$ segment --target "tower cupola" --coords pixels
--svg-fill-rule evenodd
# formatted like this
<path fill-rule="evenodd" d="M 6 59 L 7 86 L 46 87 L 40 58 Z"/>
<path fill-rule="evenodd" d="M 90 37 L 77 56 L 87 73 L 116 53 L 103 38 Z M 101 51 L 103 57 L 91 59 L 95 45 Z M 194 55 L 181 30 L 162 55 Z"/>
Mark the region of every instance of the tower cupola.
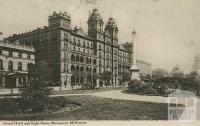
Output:
<path fill-rule="evenodd" d="M 66 12 L 62 12 L 58 13 L 54 11 L 52 15 L 50 15 L 48 19 L 49 21 L 49 27 L 58 27 L 59 26 L 64 27 L 68 29 L 70 29 L 71 22 L 71 18 L 69 14 Z"/>
<path fill-rule="evenodd" d="M 104 24 L 103 20 L 100 15 L 99 11 L 97 9 L 93 9 L 93 12 L 89 15 L 88 24 L 88 35 L 91 37 L 95 37 L 96 36 L 96 32 L 103 32 L 103 24 Z"/>
<path fill-rule="evenodd" d="M 118 37 L 118 27 L 114 19 L 115 18 L 109 18 L 109 20 L 106 25 L 105 27 L 105 31 L 107 35 L 112 35 L 110 36 Z"/>

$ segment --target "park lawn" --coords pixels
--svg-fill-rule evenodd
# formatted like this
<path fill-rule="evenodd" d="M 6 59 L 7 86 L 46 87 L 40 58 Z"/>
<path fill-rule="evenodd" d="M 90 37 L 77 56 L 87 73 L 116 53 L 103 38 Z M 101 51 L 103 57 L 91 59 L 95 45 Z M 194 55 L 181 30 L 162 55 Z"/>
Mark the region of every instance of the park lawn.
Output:
<path fill-rule="evenodd" d="M 68 112 L 65 112 L 57 114 L 44 113 L 40 114 L 31 114 L 31 116 L 25 115 L 27 116 L 19 116 L 17 113 L 16 116 L 9 116 L 5 117 L 5 115 L 0 115 L 0 120 L 31 120 L 167 120 L 167 104 L 161 103 L 155 103 L 143 102 L 135 101 L 119 100 L 115 99 L 103 98 L 94 96 L 90 96 L 84 95 L 86 96 L 66 96 L 66 99 L 70 102 L 80 103 L 82 105 L 79 109 Z"/>
<path fill-rule="evenodd" d="M 55 90 L 51 91 L 51 94 L 54 95 L 70 94 L 87 94 L 91 93 L 104 91 L 117 90 L 124 90 L 127 88 L 124 86 L 120 86 L 122 87 L 103 87 L 99 89 L 93 89 L 83 90 L 79 89 L 69 90 Z M 15 93 L 10 94 L 12 93 L 8 94 L 0 94 L 0 98 L 3 97 L 15 96 L 19 96 L 21 94 Z"/>
<path fill-rule="evenodd" d="M 54 95 L 69 94 L 87 94 L 91 93 L 104 91 L 117 90 L 124 90 L 127 88 L 124 86 L 120 87 L 104 87 L 97 89 L 93 89 L 83 90 L 79 89 L 69 90 L 64 90 L 52 91 L 53 96 Z"/>

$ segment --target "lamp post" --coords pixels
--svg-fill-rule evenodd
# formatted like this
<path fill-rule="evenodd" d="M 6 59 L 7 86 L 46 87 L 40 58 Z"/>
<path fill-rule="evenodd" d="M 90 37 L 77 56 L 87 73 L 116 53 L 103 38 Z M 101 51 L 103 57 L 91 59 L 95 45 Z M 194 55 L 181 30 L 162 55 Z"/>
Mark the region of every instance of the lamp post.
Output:
<path fill-rule="evenodd" d="M 135 42 L 136 35 L 137 35 L 135 30 L 134 29 L 132 33 L 133 41 L 133 49 L 132 60 L 133 58 L 131 69 L 130 67 L 131 75 L 131 80 L 137 79 L 135 80 L 140 80 L 139 71 L 139 69 L 136 62 L 136 40 Z"/>

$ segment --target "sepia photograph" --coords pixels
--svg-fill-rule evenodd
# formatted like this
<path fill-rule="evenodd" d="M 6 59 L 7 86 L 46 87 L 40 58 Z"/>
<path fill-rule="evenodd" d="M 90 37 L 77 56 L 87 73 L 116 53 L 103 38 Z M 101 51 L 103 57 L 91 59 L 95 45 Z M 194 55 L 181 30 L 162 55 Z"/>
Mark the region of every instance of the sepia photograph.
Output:
<path fill-rule="evenodd" d="M 139 126 L 162 125 L 197 125 L 200 119 L 200 13 L 200 0 L 0 0 L 0 125 L 90 125 L 135 125 Z"/>

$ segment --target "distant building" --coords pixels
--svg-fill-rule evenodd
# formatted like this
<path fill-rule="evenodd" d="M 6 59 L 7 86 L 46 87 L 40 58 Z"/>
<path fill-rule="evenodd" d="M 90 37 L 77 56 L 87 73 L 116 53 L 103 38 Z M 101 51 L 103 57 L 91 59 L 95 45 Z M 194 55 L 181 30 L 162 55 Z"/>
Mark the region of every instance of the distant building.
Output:
<path fill-rule="evenodd" d="M 6 41 L 0 41 L 0 87 L 18 87 L 23 86 L 23 83 L 25 83 L 27 79 L 28 68 L 30 63 L 34 64 L 35 63 L 34 52 L 35 54 L 33 47 L 31 47 L 27 45 L 21 45 L 18 43 L 14 43 Z"/>
<path fill-rule="evenodd" d="M 149 63 L 145 61 L 137 59 L 136 61 L 137 63 L 137 67 L 138 65 L 140 75 L 144 76 L 149 75 L 151 76 L 152 74 L 152 65 Z"/>
<path fill-rule="evenodd" d="M 137 59 L 136 61 L 137 63 L 137 67 L 138 65 L 140 75 L 144 76 L 148 75 L 152 75 L 152 64 L 147 62 L 143 60 Z M 132 65 L 133 57 L 132 55 L 133 51 L 132 53 L 133 49 L 133 43 L 130 43 L 126 42 L 125 44 L 121 44 L 121 48 L 122 47 L 129 52 L 128 55 L 128 59 L 131 63 Z"/>

